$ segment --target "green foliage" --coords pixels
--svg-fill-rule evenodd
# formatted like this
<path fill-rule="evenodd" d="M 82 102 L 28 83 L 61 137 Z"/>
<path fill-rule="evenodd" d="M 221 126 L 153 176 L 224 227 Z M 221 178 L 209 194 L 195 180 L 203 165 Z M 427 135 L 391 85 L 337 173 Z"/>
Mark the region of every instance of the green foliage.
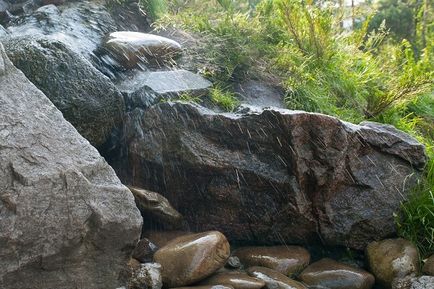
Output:
<path fill-rule="evenodd" d="M 213 103 L 219 106 L 226 111 L 230 112 L 235 110 L 239 105 L 239 101 L 238 100 L 232 92 L 226 91 L 219 87 L 216 87 L 211 90 L 210 96 Z"/>
<path fill-rule="evenodd" d="M 149 14 L 151 18 L 155 20 L 162 16 L 166 13 L 168 12 L 168 5 L 167 0 L 140 0 L 140 5 L 144 11 L 145 11 Z M 121 0 L 116 0 L 119 1 L 123 1 Z"/>
<path fill-rule="evenodd" d="M 400 236 L 412 241 L 417 245 L 422 256 L 427 257 L 434 253 L 434 160 L 431 160 L 428 167 L 426 176 L 420 181 L 414 189 L 410 199 L 401 205 L 401 212 L 395 216 Z"/>

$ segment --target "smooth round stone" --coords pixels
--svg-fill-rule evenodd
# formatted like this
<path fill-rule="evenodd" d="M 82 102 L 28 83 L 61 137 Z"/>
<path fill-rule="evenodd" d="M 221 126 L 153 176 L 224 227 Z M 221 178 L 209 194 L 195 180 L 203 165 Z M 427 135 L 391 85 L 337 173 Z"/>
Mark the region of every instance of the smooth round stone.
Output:
<path fill-rule="evenodd" d="M 296 246 L 275 246 L 271 247 L 245 247 L 237 249 L 232 255 L 239 258 L 241 262 L 245 267 L 258 266 L 270 268 L 288 276 L 301 272 L 310 262 L 310 253 L 302 247 Z"/>
<path fill-rule="evenodd" d="M 187 235 L 179 237 L 171 241 L 163 247 L 158 250 L 154 255 L 154 261 L 162 264 L 162 273 L 163 283 L 168 287 L 179 287 L 189 285 L 208 277 L 216 271 L 224 266 L 230 254 L 230 246 L 226 238 L 222 233 L 215 231 Z M 220 283 L 215 285 L 221 285 Z"/>
<path fill-rule="evenodd" d="M 235 289 L 259 289 L 265 287 L 265 282 L 257 278 L 249 276 L 248 274 L 240 271 L 231 271 L 229 272 L 224 272 L 218 273 L 206 279 L 201 282 L 202 285 L 214 285 L 221 284 L 231 286 Z"/>
<path fill-rule="evenodd" d="M 193 233 L 191 232 L 178 230 L 170 231 L 160 231 L 148 230 L 143 232 L 143 236 L 150 240 L 150 241 L 156 245 L 161 248 L 174 239 L 183 236 L 188 235 Z"/>
<path fill-rule="evenodd" d="M 137 32 L 123 31 L 110 33 L 103 47 L 109 51 L 112 56 L 125 68 L 130 69 L 137 67 L 140 62 L 147 62 L 151 59 L 163 61 L 170 59 L 181 52 L 182 48 L 178 42 L 167 38 L 156 35 Z"/>
<path fill-rule="evenodd" d="M 427 259 L 423 267 L 423 273 L 432 276 L 434 276 L 434 255 L 433 255 Z"/>
<path fill-rule="evenodd" d="M 195 286 L 185 287 L 181 287 L 171 288 L 174 289 L 234 289 L 234 287 L 227 285 L 204 285 L 202 286 Z"/>
<path fill-rule="evenodd" d="M 310 265 L 300 274 L 299 279 L 309 286 L 322 288 L 322 287 L 330 289 L 371 289 L 375 282 L 375 277 L 368 272 L 327 258 L 325 258 Z"/>
<path fill-rule="evenodd" d="M 419 268 L 419 257 L 417 248 L 409 241 L 404 239 L 398 238 L 400 239 L 389 239 L 377 242 L 373 242 L 368 245 L 366 250 L 366 254 L 370 270 L 374 275 L 378 283 L 387 288 L 391 288 L 394 281 L 410 276 L 417 275 Z"/>
<path fill-rule="evenodd" d="M 259 279 L 265 281 L 267 289 L 308 289 L 305 285 L 286 276 L 281 273 L 269 268 L 263 267 L 255 266 L 247 269 L 247 273 L 251 276 Z"/>

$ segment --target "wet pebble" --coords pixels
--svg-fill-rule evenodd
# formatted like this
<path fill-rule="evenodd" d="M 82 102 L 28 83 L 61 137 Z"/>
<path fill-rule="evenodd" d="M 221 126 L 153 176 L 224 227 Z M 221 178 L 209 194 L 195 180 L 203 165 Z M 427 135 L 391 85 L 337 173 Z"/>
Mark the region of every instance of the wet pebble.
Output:
<path fill-rule="evenodd" d="M 305 285 L 286 276 L 272 269 L 264 267 L 255 266 L 247 269 L 247 273 L 251 276 L 259 279 L 265 281 L 267 289 L 308 289 Z"/>
<path fill-rule="evenodd" d="M 147 230 L 143 232 L 143 236 L 144 236 L 157 246 L 161 248 L 174 239 L 181 236 L 192 234 L 191 232 L 178 230 L 168 231 L 161 231 Z"/>
<path fill-rule="evenodd" d="M 154 253 L 158 250 L 158 247 L 154 244 L 149 240 L 149 239 L 145 238 L 141 240 L 140 240 L 136 246 L 132 253 L 132 257 L 142 263 L 151 262 L 153 258 Z"/>
<path fill-rule="evenodd" d="M 245 247 L 237 249 L 232 255 L 239 258 L 241 262 L 245 267 L 258 266 L 266 267 L 277 271 L 285 275 L 290 276 L 300 272 L 309 264 L 310 258 L 310 253 L 302 247 L 296 246 L 276 246 L 272 247 Z"/>
<path fill-rule="evenodd" d="M 299 279 L 308 285 L 313 287 L 333 289 L 371 289 L 375 282 L 374 276 L 368 272 L 327 258 L 325 258 L 310 265 L 300 274 Z"/>
<path fill-rule="evenodd" d="M 235 289 L 259 289 L 265 286 L 265 282 L 257 278 L 249 276 L 247 273 L 239 271 L 231 271 L 229 272 L 224 272 L 218 273 L 202 281 L 200 284 L 205 285 L 214 285 L 221 284 L 231 286 Z"/>
<path fill-rule="evenodd" d="M 215 231 L 187 235 L 179 237 L 171 241 L 163 247 L 158 250 L 154 255 L 154 261 L 162 264 L 162 271 L 163 283 L 169 287 L 178 287 L 190 285 L 209 276 L 224 266 L 230 254 L 230 246 L 225 236 L 219 232 Z M 221 285 L 220 282 L 215 285 Z"/>

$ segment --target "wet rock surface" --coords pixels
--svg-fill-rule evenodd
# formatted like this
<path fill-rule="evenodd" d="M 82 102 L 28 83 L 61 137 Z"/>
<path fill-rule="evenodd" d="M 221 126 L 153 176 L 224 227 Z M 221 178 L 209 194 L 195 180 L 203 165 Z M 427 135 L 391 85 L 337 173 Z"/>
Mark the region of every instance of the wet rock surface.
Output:
<path fill-rule="evenodd" d="M 434 255 L 432 255 L 432 256 L 428 258 L 424 264 L 423 269 L 423 273 L 432 276 L 434 276 Z"/>
<path fill-rule="evenodd" d="M 287 276 L 291 276 L 300 272 L 310 263 L 310 253 L 302 247 L 294 246 L 274 246 L 272 247 L 243 247 L 236 250 L 232 255 L 239 258 L 244 267 L 259 266 L 273 269 Z"/>
<path fill-rule="evenodd" d="M 419 263 L 419 257 L 417 249 L 411 242 L 403 239 L 389 239 L 381 241 L 375 242 L 369 244 L 366 250 L 366 256 L 369 264 L 370 270 L 374 275 L 378 283 L 387 288 L 392 288 L 393 283 L 408 276 L 414 276 L 418 273 Z"/>
<path fill-rule="evenodd" d="M 143 238 L 143 239 L 139 241 L 132 253 L 132 257 L 142 263 L 150 262 L 154 259 L 153 258 L 154 253 L 158 250 L 158 247 L 149 240 L 145 238 Z"/>
<path fill-rule="evenodd" d="M 12 61 L 37 87 L 43 91 L 69 122 L 87 139 L 95 146 L 100 146 L 107 140 L 116 125 L 120 124 L 125 108 L 122 96 L 109 79 L 96 69 L 83 57 L 70 49 L 61 42 L 47 38 L 27 37 L 10 39 L 6 44 L 7 52 Z"/>
<path fill-rule="evenodd" d="M 130 186 L 129 189 L 133 194 L 135 198 L 137 206 L 141 211 L 146 221 L 147 216 L 154 221 L 159 221 L 164 224 L 175 228 L 173 229 L 179 228 L 182 224 L 183 216 L 175 209 L 174 209 L 166 198 L 157 193 L 146 190 L 139 188 Z"/>
<path fill-rule="evenodd" d="M 205 278 L 224 266 L 230 254 L 230 246 L 224 235 L 219 232 L 212 231 L 201 233 L 188 235 L 179 237 L 171 241 L 157 251 L 154 256 L 154 260 L 162 265 L 162 276 L 164 284 L 169 287 L 179 287 L 192 284 Z"/>
<path fill-rule="evenodd" d="M 117 31 L 109 34 L 103 46 L 109 55 L 113 56 L 120 65 L 125 68 L 128 69 L 136 68 L 141 66 L 145 68 L 153 62 L 164 64 L 165 61 L 170 61 L 177 55 L 181 53 L 182 49 L 180 44 L 173 40 L 156 35 L 145 33 L 126 31 Z"/>
<path fill-rule="evenodd" d="M 335 261 L 335 260 L 325 258 L 310 265 L 300 274 L 299 279 L 310 286 L 321 288 L 336 289 L 370 289 L 374 285 L 375 279 L 373 275 L 363 270 L 341 263 Z"/>
<path fill-rule="evenodd" d="M 202 286 L 196 286 L 186 287 L 182 287 L 172 288 L 175 289 L 235 289 L 231 286 L 227 285 L 204 285 Z"/>
<path fill-rule="evenodd" d="M 214 275 L 200 282 L 200 284 L 205 285 L 217 285 L 221 284 L 233 287 L 235 289 L 259 289 L 265 287 L 265 282 L 257 278 L 249 276 L 248 273 L 235 271 L 229 272 L 221 272 Z"/>
<path fill-rule="evenodd" d="M 161 265 L 157 263 L 150 263 L 142 264 L 131 260 L 129 263 L 130 271 L 130 275 L 128 280 L 127 289 L 161 289 L 162 287 L 161 269 Z"/>
<path fill-rule="evenodd" d="M 142 220 L 131 193 L 120 182 L 113 171 L 99 154 L 63 117 L 44 94 L 28 81 L 24 75 L 13 66 L 0 45 L 0 261 L 0 287 L 4 289 L 63 288 L 87 288 L 91 289 L 112 288 L 119 284 L 119 273 L 124 267 L 139 236 Z"/>
<path fill-rule="evenodd" d="M 389 126 L 369 123 L 362 126 L 353 125 L 325 115 L 284 110 L 259 110 L 236 114 L 219 114 L 193 104 L 173 103 L 162 103 L 143 111 L 137 108 L 128 117 L 123 139 L 127 150 L 111 163 L 125 182 L 160 192 L 178 209 L 192 227 L 200 231 L 215 229 L 221 231 L 233 241 L 261 244 L 285 242 L 291 244 L 315 243 L 321 240 L 328 245 L 343 245 L 363 250 L 369 242 L 396 233 L 393 214 L 398 208 L 403 196 L 408 194 L 407 186 L 411 186 L 425 162 L 424 147 L 409 136 Z"/>
<path fill-rule="evenodd" d="M 419 277 L 407 277 L 403 279 L 399 280 L 393 284 L 392 289 L 434 289 L 434 277 L 432 276 L 421 276 Z"/>
<path fill-rule="evenodd" d="M 277 271 L 264 267 L 253 266 L 247 269 L 247 273 L 251 276 L 259 279 L 264 281 L 266 284 L 265 288 L 270 289 L 308 289 L 305 285 L 299 282 L 289 278 Z"/>

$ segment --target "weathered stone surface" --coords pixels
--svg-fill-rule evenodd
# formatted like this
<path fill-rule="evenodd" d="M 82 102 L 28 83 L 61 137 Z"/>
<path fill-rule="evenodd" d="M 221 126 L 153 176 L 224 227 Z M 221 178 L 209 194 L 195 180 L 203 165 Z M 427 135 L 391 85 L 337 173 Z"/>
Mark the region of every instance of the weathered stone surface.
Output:
<path fill-rule="evenodd" d="M 291 279 L 277 271 L 264 267 L 253 266 L 247 269 L 247 272 L 249 275 L 264 281 L 267 289 L 308 289 L 305 285 L 297 281 Z"/>
<path fill-rule="evenodd" d="M 411 242 L 404 239 L 388 239 L 382 241 L 370 243 L 366 250 L 366 254 L 370 269 L 370 270 L 374 275 L 378 283 L 387 288 L 392 288 L 392 283 L 409 276 L 413 276 L 417 274 L 419 269 L 419 257 L 417 249 Z"/>
<path fill-rule="evenodd" d="M 185 70 L 173 70 L 171 71 L 145 72 L 136 73 L 125 77 L 120 81 L 117 82 L 117 86 L 124 96 L 127 107 L 130 110 L 137 108 L 146 108 L 164 99 L 169 99 L 173 97 L 178 97 L 183 94 L 187 93 L 190 95 L 199 97 L 207 93 L 212 85 L 210 82 L 199 75 Z"/>
<path fill-rule="evenodd" d="M 120 65 L 127 69 L 131 69 L 139 66 L 148 64 L 152 59 L 158 63 L 163 63 L 163 62 L 171 59 L 178 54 L 180 54 L 182 49 L 180 44 L 170 39 L 156 35 L 137 32 L 125 31 L 117 31 L 109 34 L 104 44 L 104 48 L 115 58 Z"/>
<path fill-rule="evenodd" d="M 365 271 L 336 261 L 331 259 L 325 258 L 310 265 L 300 274 L 299 279 L 310 286 L 316 286 L 320 288 L 337 289 L 370 289 L 374 285 L 375 279 L 373 275 Z"/>
<path fill-rule="evenodd" d="M 174 289 L 235 289 L 231 286 L 225 285 L 204 285 L 202 286 L 197 286 L 187 287 L 183 287 L 171 288 Z"/>
<path fill-rule="evenodd" d="M 230 254 L 230 246 L 224 235 L 215 231 L 201 233 L 188 235 L 179 237 L 171 241 L 155 253 L 154 260 L 162 265 L 163 283 L 169 287 L 178 287 L 192 284 L 205 278 L 224 266 Z"/>
<path fill-rule="evenodd" d="M 150 230 L 145 230 L 142 235 L 150 240 L 150 241 L 156 245 L 161 248 L 171 241 L 179 237 L 192 234 L 192 232 L 179 230 L 162 231 Z"/>
<path fill-rule="evenodd" d="M 407 277 L 403 279 L 398 280 L 393 284 L 392 289 L 434 289 L 434 277 L 432 276 L 421 276 L 419 277 Z"/>
<path fill-rule="evenodd" d="M 249 276 L 249 275 L 243 272 L 235 271 L 228 272 L 223 272 L 217 273 L 199 283 L 205 285 L 217 285 L 221 284 L 233 287 L 235 289 L 259 289 L 265 286 L 265 282 L 257 278 Z"/>
<path fill-rule="evenodd" d="M 238 257 L 243 265 L 246 267 L 257 266 L 266 267 L 277 271 L 287 276 L 296 274 L 300 272 L 309 265 L 310 259 L 310 253 L 302 247 L 296 246 L 275 246 L 271 247 L 243 247 L 236 250 L 233 255 Z"/>
<path fill-rule="evenodd" d="M 238 257 L 234 256 L 230 256 L 226 264 L 226 267 L 233 268 L 241 268 L 242 266 L 242 265 Z"/>
<path fill-rule="evenodd" d="M 64 117 L 74 125 L 80 133 L 94 145 L 99 146 L 105 142 L 115 126 L 121 122 L 121 118 L 125 109 L 122 96 L 110 80 L 97 70 L 84 58 L 71 50 L 65 45 L 60 42 L 44 38 L 21 37 L 13 39 L 7 42 L 6 46 L 8 55 L 12 61 L 38 88 L 42 90 L 59 110 L 63 113 Z"/>
<path fill-rule="evenodd" d="M 383 238 L 396 232 L 393 215 L 408 192 L 408 188 L 420 174 L 425 161 L 424 147 L 408 136 L 390 126 L 369 124 L 361 126 L 353 125 L 325 115 L 287 110 L 260 110 L 234 114 L 218 114 L 197 105 L 177 103 L 159 103 L 145 111 L 138 109 L 131 112 L 126 122 L 125 140 L 127 151 L 112 162 L 123 182 L 157 191 L 164 195 L 186 219 L 191 227 L 200 230 L 219 229 L 232 240 L 264 244 L 281 242 L 292 243 L 318 242 L 322 240 L 328 245 L 343 245 L 363 250 L 370 241 Z"/>
<path fill-rule="evenodd" d="M 175 209 L 174 209 L 166 198 L 157 193 L 135 187 L 128 187 L 135 197 L 136 203 L 144 216 L 145 217 L 149 215 L 154 218 L 152 219 L 157 219 L 164 224 L 168 224 L 174 227 L 175 229 L 180 227 L 182 223 L 183 218 L 181 214 Z"/>
<path fill-rule="evenodd" d="M 249 105 L 253 105 L 263 107 L 272 107 L 285 108 L 287 107 L 284 102 L 284 98 L 285 94 L 283 89 L 274 86 L 267 83 L 263 80 L 258 80 L 250 79 L 240 83 L 236 83 L 234 86 L 235 91 L 240 97 L 241 102 Z"/>
<path fill-rule="evenodd" d="M 154 253 L 158 250 L 158 247 L 149 240 L 145 238 L 141 240 L 140 240 L 136 246 L 132 253 L 132 257 L 142 263 L 150 262 L 154 259 L 153 258 Z"/>
<path fill-rule="evenodd" d="M 432 276 L 434 276 L 434 255 L 433 255 L 427 259 L 423 267 L 423 273 Z"/>
<path fill-rule="evenodd" d="M 118 274 L 125 266 L 131 252 L 139 237 L 142 220 L 131 193 L 120 182 L 111 168 L 92 146 L 68 123 L 43 93 L 27 80 L 24 75 L 13 66 L 0 46 L 0 288 L 6 289 L 63 288 L 61 289 L 86 288 L 90 289 L 113 288 L 119 285 Z"/>
<path fill-rule="evenodd" d="M 163 284 L 162 285 L 161 270 L 161 265 L 157 263 L 151 263 L 141 264 L 134 260 L 130 260 L 129 264 L 130 274 L 127 285 L 127 289 L 161 289 Z"/>

